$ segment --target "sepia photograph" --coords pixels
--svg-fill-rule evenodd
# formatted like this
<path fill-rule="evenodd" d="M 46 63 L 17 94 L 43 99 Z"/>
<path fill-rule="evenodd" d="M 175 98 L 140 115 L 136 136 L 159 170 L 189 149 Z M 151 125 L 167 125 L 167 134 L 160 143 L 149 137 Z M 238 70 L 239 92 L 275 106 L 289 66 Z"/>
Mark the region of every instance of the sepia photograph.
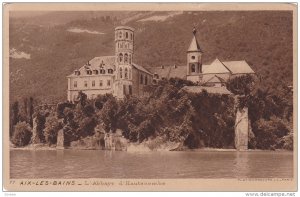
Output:
<path fill-rule="evenodd" d="M 238 4 L 168 3 L 125 3 L 121 4 L 99 3 L 77 3 L 51 4 L 41 3 L 23 4 L 14 3 L 3 5 L 4 17 L 3 37 L 4 63 L 3 68 L 4 114 L 3 143 L 4 187 L 9 191 L 177 191 L 258 191 L 264 190 L 297 191 L 297 115 L 297 52 L 297 6 L 293 4 L 267 3 Z"/>

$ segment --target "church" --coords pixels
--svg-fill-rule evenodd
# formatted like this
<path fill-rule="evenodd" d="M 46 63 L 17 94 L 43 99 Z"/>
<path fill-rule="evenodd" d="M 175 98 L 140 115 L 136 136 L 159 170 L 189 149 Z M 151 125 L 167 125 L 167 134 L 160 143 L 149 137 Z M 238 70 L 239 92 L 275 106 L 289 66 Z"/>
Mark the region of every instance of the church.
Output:
<path fill-rule="evenodd" d="M 187 51 L 187 64 L 182 66 L 164 66 L 154 67 L 149 70 L 154 74 L 154 81 L 165 79 L 176 78 L 174 77 L 185 79 L 194 82 L 198 86 L 191 86 L 185 87 L 186 90 L 194 92 L 200 92 L 204 89 L 211 93 L 230 94 L 230 92 L 226 89 L 225 85 L 228 80 L 238 76 L 247 75 L 254 75 L 255 73 L 245 60 L 237 61 L 221 61 L 217 58 L 210 64 L 202 64 L 203 52 L 197 40 L 196 35 L 197 31 L 194 27 L 193 36 L 190 44 Z"/>
<path fill-rule="evenodd" d="M 129 95 L 140 97 L 146 95 L 145 87 L 152 84 L 156 84 L 158 80 L 174 78 L 175 77 L 193 81 L 198 86 L 190 86 L 184 87 L 187 91 L 196 92 L 200 92 L 205 89 L 208 93 L 231 94 L 226 88 L 225 84 L 230 79 L 239 76 L 248 74 L 253 75 L 255 73 L 245 60 L 237 61 L 221 61 L 217 58 L 210 64 L 206 65 L 202 64 L 202 58 L 203 52 L 196 38 L 196 30 L 194 27 L 192 40 L 187 51 L 187 64 L 183 66 L 167 66 L 153 67 L 148 70 L 141 66 L 134 63 L 134 29 L 127 26 L 120 26 L 115 28 L 115 54 L 112 56 L 103 56 L 93 58 L 80 68 L 74 71 L 71 75 L 67 76 L 68 82 L 68 101 L 73 102 L 77 98 L 79 90 L 85 93 L 90 100 L 106 93 L 113 94 L 117 99 L 122 99 Z"/>
<path fill-rule="evenodd" d="M 143 67 L 134 63 L 134 29 L 127 26 L 120 26 L 115 28 L 115 54 L 112 56 L 102 56 L 93 58 L 80 68 L 74 71 L 71 75 L 67 76 L 68 82 L 68 88 L 67 92 L 69 101 L 73 102 L 77 98 L 79 90 L 86 94 L 89 99 L 97 98 L 97 95 L 102 95 L 107 93 L 112 94 L 119 99 L 123 99 L 127 95 L 142 96 L 145 94 L 144 87 L 153 83 L 152 73 Z"/>

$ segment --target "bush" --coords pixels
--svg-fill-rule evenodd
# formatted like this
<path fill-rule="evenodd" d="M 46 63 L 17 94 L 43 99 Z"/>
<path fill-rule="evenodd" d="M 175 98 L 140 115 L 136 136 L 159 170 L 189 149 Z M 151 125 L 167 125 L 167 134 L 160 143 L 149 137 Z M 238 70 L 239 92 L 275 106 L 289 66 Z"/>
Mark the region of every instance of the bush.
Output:
<path fill-rule="evenodd" d="M 293 150 L 293 132 L 290 133 L 286 136 L 283 137 L 283 141 L 284 143 L 283 148 L 289 150 Z"/>
<path fill-rule="evenodd" d="M 255 136 L 255 140 L 256 146 L 255 148 L 262 149 L 279 149 L 284 147 L 284 143 L 282 139 L 286 138 L 286 142 L 288 143 L 288 138 L 287 138 L 283 136 L 287 136 L 290 132 L 290 129 L 287 123 L 281 119 L 272 116 L 270 120 L 261 119 L 256 122 L 253 126 L 253 132 Z"/>
<path fill-rule="evenodd" d="M 28 145 L 30 142 L 32 134 L 31 128 L 29 124 L 25 122 L 18 122 L 14 128 L 14 133 L 12 139 L 12 143 L 17 146 L 20 147 Z"/>

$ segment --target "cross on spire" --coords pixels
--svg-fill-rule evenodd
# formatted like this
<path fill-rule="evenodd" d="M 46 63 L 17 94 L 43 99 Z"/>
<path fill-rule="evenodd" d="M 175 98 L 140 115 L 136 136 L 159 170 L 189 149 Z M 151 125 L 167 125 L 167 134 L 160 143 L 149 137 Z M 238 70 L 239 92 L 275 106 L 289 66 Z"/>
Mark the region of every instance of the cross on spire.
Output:
<path fill-rule="evenodd" d="M 197 32 L 195 25 L 193 29 L 193 34 L 195 35 Z"/>

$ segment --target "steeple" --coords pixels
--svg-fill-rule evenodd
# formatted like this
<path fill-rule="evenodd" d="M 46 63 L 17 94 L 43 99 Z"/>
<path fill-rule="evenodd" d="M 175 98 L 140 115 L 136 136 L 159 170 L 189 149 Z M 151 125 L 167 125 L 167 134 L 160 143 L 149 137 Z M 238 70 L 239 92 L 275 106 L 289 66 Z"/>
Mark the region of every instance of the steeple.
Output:
<path fill-rule="evenodd" d="M 189 80 L 195 82 L 199 82 L 200 80 L 200 75 L 202 72 L 202 51 L 198 42 L 197 43 L 196 34 L 197 32 L 195 26 L 193 29 L 193 37 L 187 52 L 187 80 Z"/>
<path fill-rule="evenodd" d="M 197 31 L 195 27 L 193 29 L 193 36 L 192 40 L 188 49 L 188 52 L 202 52 L 202 51 L 198 42 L 196 38 L 196 35 Z"/>

